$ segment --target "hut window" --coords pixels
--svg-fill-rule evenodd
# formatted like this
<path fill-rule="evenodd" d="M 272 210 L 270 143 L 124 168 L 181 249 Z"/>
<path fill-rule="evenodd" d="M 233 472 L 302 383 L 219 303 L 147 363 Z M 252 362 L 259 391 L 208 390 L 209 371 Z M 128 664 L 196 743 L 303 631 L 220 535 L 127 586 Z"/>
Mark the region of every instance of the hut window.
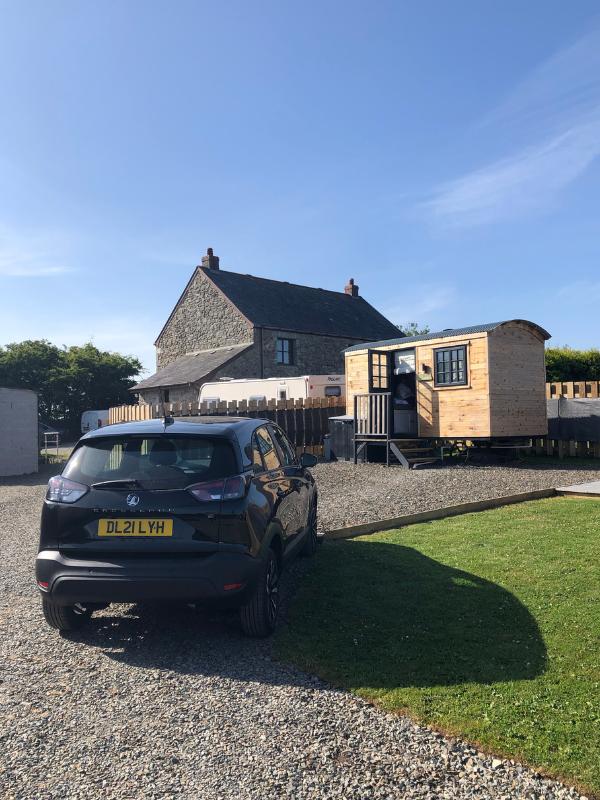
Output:
<path fill-rule="evenodd" d="M 463 385 L 467 384 L 467 374 L 466 345 L 457 347 L 440 349 L 435 350 L 435 385 L 440 386 Z"/>
<path fill-rule="evenodd" d="M 369 351 L 369 391 L 374 392 L 385 391 L 389 391 L 390 354 L 387 352 Z"/>
<path fill-rule="evenodd" d="M 276 343 L 276 364 L 292 365 L 294 362 L 294 349 L 293 345 L 294 343 L 292 339 L 277 338 Z"/>

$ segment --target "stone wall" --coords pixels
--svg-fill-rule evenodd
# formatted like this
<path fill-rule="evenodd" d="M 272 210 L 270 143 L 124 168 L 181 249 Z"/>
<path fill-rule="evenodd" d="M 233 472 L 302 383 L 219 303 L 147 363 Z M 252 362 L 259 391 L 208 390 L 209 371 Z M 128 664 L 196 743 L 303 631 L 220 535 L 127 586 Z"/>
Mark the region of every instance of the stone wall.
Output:
<path fill-rule="evenodd" d="M 358 342 L 344 338 L 268 330 L 262 329 L 264 378 L 279 377 L 291 377 L 308 374 L 344 374 L 344 349 Z M 223 377 L 238 378 L 261 378 L 260 343 L 261 331 L 254 331 L 255 344 L 232 361 L 194 385 L 169 388 L 169 402 L 197 402 L 201 384 L 209 381 L 218 380 Z M 293 340 L 294 363 L 290 365 L 277 364 L 275 360 L 276 341 L 279 337 Z M 160 389 L 149 389 L 140 391 L 142 402 L 159 403 L 162 397 Z"/>
<path fill-rule="evenodd" d="M 264 377 L 290 377 L 307 374 L 344 374 L 344 349 L 357 343 L 357 340 L 352 340 L 345 338 L 279 331 L 263 330 L 263 347 Z M 288 366 L 277 364 L 275 359 L 277 338 L 285 338 L 293 340 L 294 363 Z"/>
<path fill-rule="evenodd" d="M 198 387 L 193 385 L 189 385 L 169 388 L 169 402 L 179 403 L 180 402 L 197 402 L 198 398 Z M 162 388 L 148 388 L 150 389 L 141 390 L 139 394 L 141 403 L 157 404 L 162 402 Z"/>
<path fill-rule="evenodd" d="M 253 329 L 206 277 L 201 270 L 196 270 L 188 289 L 167 325 L 157 341 L 157 369 L 160 369 L 183 355 L 195 351 L 252 341 L 253 337 Z"/>

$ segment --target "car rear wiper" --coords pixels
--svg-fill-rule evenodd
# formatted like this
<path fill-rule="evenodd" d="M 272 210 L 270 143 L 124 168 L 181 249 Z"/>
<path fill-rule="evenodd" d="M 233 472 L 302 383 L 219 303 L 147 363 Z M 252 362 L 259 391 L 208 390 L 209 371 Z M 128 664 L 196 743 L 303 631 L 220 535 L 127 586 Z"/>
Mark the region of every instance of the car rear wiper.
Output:
<path fill-rule="evenodd" d="M 130 489 L 143 488 L 142 484 L 136 479 L 116 479 L 114 480 L 109 480 L 95 483 L 91 485 L 91 489 L 114 488 L 121 488 Z"/>

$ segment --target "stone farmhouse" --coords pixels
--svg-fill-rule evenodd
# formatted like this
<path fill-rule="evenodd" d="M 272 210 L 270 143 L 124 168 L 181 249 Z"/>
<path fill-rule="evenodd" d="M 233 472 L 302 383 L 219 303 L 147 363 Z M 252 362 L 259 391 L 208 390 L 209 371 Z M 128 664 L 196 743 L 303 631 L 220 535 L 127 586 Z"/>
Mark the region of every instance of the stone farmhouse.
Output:
<path fill-rule="evenodd" d="M 144 403 L 197 401 L 200 387 L 205 382 L 225 377 L 233 378 L 288 377 L 307 374 L 344 373 L 343 350 L 358 343 L 399 336 L 398 328 L 388 320 L 359 295 L 359 288 L 351 278 L 343 293 L 221 270 L 218 259 L 210 247 L 200 266 L 196 267 L 188 283 L 156 340 L 157 372 L 131 388 Z"/>

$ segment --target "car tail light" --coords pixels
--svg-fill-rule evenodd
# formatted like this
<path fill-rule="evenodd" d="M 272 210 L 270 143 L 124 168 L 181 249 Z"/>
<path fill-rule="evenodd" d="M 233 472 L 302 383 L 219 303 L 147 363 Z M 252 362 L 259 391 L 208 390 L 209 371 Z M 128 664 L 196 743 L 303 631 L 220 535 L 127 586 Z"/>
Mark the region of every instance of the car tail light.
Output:
<path fill-rule="evenodd" d="M 201 502 L 233 500 L 241 498 L 245 495 L 247 483 L 244 476 L 240 475 L 223 479 L 199 483 L 187 487 L 187 491 L 191 493 L 195 499 Z"/>
<path fill-rule="evenodd" d="M 72 481 L 61 476 L 55 476 L 49 480 L 46 499 L 51 501 L 65 503 L 74 503 L 86 494 L 89 490 L 88 486 Z"/>

